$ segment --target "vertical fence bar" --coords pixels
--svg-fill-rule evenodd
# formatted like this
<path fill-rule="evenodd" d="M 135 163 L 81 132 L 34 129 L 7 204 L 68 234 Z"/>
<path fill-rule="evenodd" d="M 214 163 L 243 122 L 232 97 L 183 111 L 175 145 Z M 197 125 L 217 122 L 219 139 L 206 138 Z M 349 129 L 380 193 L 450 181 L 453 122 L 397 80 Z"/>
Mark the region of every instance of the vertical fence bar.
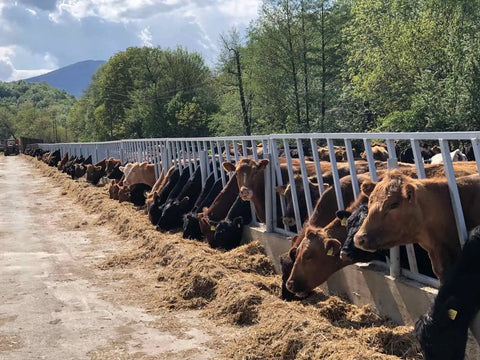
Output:
<path fill-rule="evenodd" d="M 456 182 L 452 161 L 450 157 L 450 151 L 447 140 L 441 139 L 439 141 L 444 163 L 445 170 L 445 174 L 447 178 L 449 190 L 450 195 L 459 239 L 462 248 L 468 236 L 466 227 L 458 189 Z"/>
<path fill-rule="evenodd" d="M 378 181 L 378 178 L 376 172 L 375 161 L 373 157 L 373 154 L 370 141 L 367 138 L 363 139 L 365 148 L 366 157 L 368 164 L 370 175 L 372 181 Z"/>
<path fill-rule="evenodd" d="M 302 221 L 299 206 L 294 173 L 293 172 L 293 167 L 292 162 L 288 140 L 284 138 L 283 142 L 287 164 L 287 171 L 289 179 L 290 185 L 290 190 L 294 207 L 295 222 L 298 230 L 302 225 Z"/>
<path fill-rule="evenodd" d="M 343 201 L 342 193 L 340 183 L 336 159 L 334 149 L 333 140 L 329 138 L 328 140 L 327 138 L 327 143 L 329 151 L 329 155 L 331 164 L 333 179 L 337 202 L 338 209 L 345 209 Z"/>
<path fill-rule="evenodd" d="M 349 139 L 344 139 L 344 142 L 347 155 L 347 161 L 349 166 L 351 179 L 352 181 L 352 187 L 354 195 L 355 199 L 356 198 L 360 195 L 360 191 L 355 162 L 351 140 Z"/>
<path fill-rule="evenodd" d="M 303 142 L 299 137 L 297 140 L 297 147 L 299 158 L 300 165 L 302 176 L 302 181 L 304 189 L 305 200 L 307 209 L 308 217 L 310 217 L 313 211 L 310 189 L 309 178 L 306 167 L 304 154 L 303 149 Z M 303 219 L 300 220 L 303 222 Z"/>
<path fill-rule="evenodd" d="M 314 138 L 311 138 L 310 141 L 312 151 L 312 155 L 314 160 L 315 168 L 317 176 L 319 194 L 322 195 L 324 191 L 325 187 L 324 186 L 323 178 L 320 161 L 318 151 L 317 145 Z"/>
<path fill-rule="evenodd" d="M 217 140 L 216 142 L 219 159 L 219 164 L 220 164 L 219 168 L 220 174 L 222 181 L 223 186 L 225 186 L 226 182 L 226 179 L 225 172 L 223 169 L 223 157 L 222 150 L 220 145 L 220 141 Z"/>
<path fill-rule="evenodd" d="M 394 277 L 398 277 L 401 275 L 400 254 L 400 246 L 396 246 L 390 249 L 390 275 Z M 396 156 L 395 147 L 393 140 L 387 139 L 386 141 L 388 153 L 389 156 L 387 160 L 387 166 L 389 170 L 391 170 L 398 167 L 398 164 Z M 413 256 L 412 261 L 416 266 L 415 256 Z"/>
<path fill-rule="evenodd" d="M 265 175 L 265 218 L 266 232 L 271 234 L 274 230 L 273 217 L 274 219 L 273 212 L 274 210 L 272 205 L 273 203 L 273 198 L 275 195 L 274 187 L 272 185 L 272 179 L 274 175 L 272 159 L 271 155 L 267 153 L 266 155 L 264 152 L 264 159 L 270 160 L 265 170 L 264 177 Z"/>

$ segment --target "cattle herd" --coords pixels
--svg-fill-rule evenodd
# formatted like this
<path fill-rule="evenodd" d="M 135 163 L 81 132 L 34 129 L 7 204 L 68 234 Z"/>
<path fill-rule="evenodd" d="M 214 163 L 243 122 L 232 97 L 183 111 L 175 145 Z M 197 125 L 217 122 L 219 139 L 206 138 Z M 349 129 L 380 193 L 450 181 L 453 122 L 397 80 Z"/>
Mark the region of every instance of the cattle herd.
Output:
<path fill-rule="evenodd" d="M 311 159 L 290 158 L 295 181 L 289 182 L 287 159 L 280 154 L 278 175 L 284 185 L 276 187 L 277 198 L 283 197 L 285 204 L 284 210 L 276 200 L 278 226 L 285 226 L 297 234 L 291 238 L 291 249 L 280 258 L 282 270 L 282 298 L 288 301 L 308 296 L 313 289 L 323 283 L 336 271 L 353 263 L 384 259 L 389 255 L 386 250 L 398 245 L 414 244 L 419 272 L 439 279 L 441 286 L 432 309 L 417 321 L 415 330 L 426 359 L 463 359 L 469 326 L 480 307 L 480 273 L 480 266 L 476 261 L 480 252 L 480 180 L 471 149 L 464 154 L 458 150 L 452 151 L 451 155 L 466 225 L 470 233 L 469 239 L 463 250 L 460 245 L 441 154 L 434 148 L 422 149 L 426 178 L 418 180 L 411 149 L 406 149 L 397 157 L 401 160 L 397 169 L 388 171 L 386 163 L 388 153 L 384 144 L 378 143 L 372 146 L 378 181 L 372 182 L 364 153 L 354 162 L 361 193 L 355 199 L 349 167 L 342 149 L 335 153 L 342 197 L 346 209 L 338 209 L 328 149 L 319 149 L 320 167 L 323 175 L 319 178 L 315 170 L 319 166 Z M 119 159 L 107 158 L 93 165 L 91 157 L 61 155 L 59 150 L 48 152 L 38 149 L 28 149 L 24 152 L 39 159 L 76 179 L 84 176 L 89 183 L 107 185 L 111 198 L 144 207 L 152 224 L 160 231 L 183 230 L 183 238 L 207 241 L 210 246 L 227 250 L 237 247 L 241 243 L 243 226 L 252 222 L 252 206 L 258 222 L 266 222 L 265 183 L 265 171 L 270 161 L 262 158 L 263 150 L 257 147 L 258 162 L 247 156 L 237 161 L 223 162 L 221 169 L 216 161 L 209 161 L 209 176 L 202 182 L 201 167 L 193 161 L 182 169 L 172 166 L 156 180 L 154 166 L 145 162 L 122 164 Z M 312 214 L 308 216 L 305 191 L 301 168 L 304 164 L 307 172 L 310 196 L 315 205 Z M 303 227 L 297 230 L 291 188 L 295 187 Z M 224 187 L 219 173 L 225 170 L 230 176 Z M 408 267 L 406 253 L 401 253 L 402 267 Z"/>

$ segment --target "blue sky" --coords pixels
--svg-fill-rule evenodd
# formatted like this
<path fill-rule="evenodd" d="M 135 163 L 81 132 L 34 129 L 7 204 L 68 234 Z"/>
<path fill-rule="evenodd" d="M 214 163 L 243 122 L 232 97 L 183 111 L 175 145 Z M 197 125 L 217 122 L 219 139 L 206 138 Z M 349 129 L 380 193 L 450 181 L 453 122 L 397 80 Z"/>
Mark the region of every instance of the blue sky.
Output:
<path fill-rule="evenodd" d="M 159 46 L 163 48 L 174 48 L 179 45 L 202 54 L 208 65 L 214 65 L 217 58 L 220 34 L 228 32 L 234 26 L 242 32 L 257 15 L 261 0 L 19 0 L 15 1 L 0 0 L 0 81 L 12 81 L 38 75 L 82 60 L 107 60 L 114 54 L 131 46 Z"/>

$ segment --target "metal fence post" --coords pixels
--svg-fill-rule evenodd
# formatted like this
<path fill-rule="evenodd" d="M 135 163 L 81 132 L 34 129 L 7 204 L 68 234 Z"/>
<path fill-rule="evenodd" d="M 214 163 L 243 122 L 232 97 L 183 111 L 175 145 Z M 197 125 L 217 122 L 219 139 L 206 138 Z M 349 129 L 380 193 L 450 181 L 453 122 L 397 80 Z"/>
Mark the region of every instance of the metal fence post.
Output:
<path fill-rule="evenodd" d="M 264 184 L 265 182 L 265 218 L 266 232 L 271 234 L 274 230 L 273 217 L 273 205 L 272 207 L 273 200 L 273 196 L 275 196 L 275 192 L 273 191 L 272 180 L 274 176 L 273 171 L 274 165 L 272 162 L 272 158 L 271 154 L 263 152 L 264 159 L 267 159 L 269 162 L 266 168 L 264 175 L 265 179 Z"/>

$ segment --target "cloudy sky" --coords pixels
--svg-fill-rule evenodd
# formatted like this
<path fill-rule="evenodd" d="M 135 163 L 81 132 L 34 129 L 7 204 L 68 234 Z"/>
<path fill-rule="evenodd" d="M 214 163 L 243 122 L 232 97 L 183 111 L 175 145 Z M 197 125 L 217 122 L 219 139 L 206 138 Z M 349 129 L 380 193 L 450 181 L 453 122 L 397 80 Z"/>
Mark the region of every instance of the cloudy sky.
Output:
<path fill-rule="evenodd" d="M 163 48 L 175 48 L 178 44 L 192 51 L 199 51 L 209 65 L 215 64 L 219 43 L 219 34 L 228 32 L 235 25 L 241 32 L 256 17 L 261 0 L 16 0 L 0 0 L 0 81 L 12 81 L 38 75 L 82 60 L 107 60 L 114 54 L 131 46 L 159 46 Z"/>

